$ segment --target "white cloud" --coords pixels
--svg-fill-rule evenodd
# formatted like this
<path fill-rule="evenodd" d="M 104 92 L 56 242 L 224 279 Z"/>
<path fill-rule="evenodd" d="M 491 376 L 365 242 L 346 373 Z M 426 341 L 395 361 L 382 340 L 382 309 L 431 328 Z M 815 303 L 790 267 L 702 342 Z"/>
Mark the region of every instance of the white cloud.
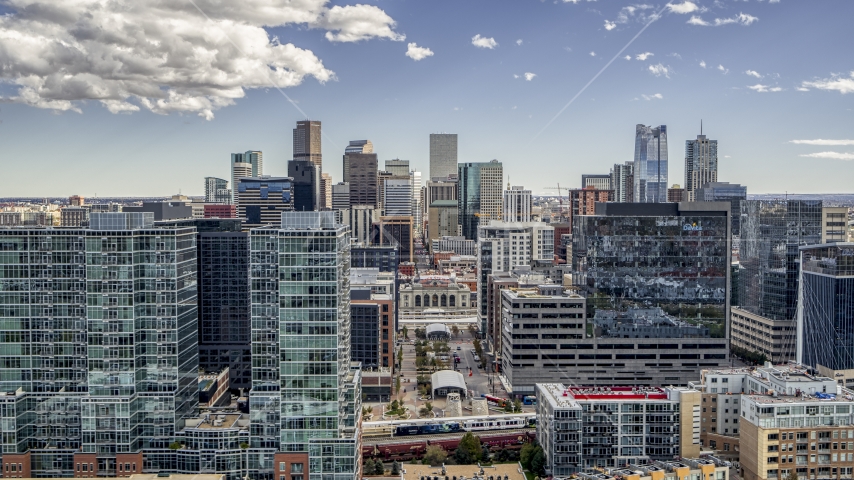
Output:
<path fill-rule="evenodd" d="M 523 44 L 523 40 L 521 39 L 517 39 L 516 42 L 517 45 L 521 46 Z"/>
<path fill-rule="evenodd" d="M 538 75 L 535 74 L 530 72 L 526 72 L 525 74 L 524 72 L 524 76 L 526 80 L 526 81 L 530 81 Z"/>
<path fill-rule="evenodd" d="M 632 57 L 629 55 L 625 55 L 627 56 L 623 57 L 625 60 L 630 61 Z"/>
<path fill-rule="evenodd" d="M 649 65 L 648 68 L 651 73 L 656 76 L 664 76 L 668 78 L 671 72 L 669 68 L 660 63 L 655 65 Z"/>
<path fill-rule="evenodd" d="M 657 94 L 649 95 L 641 95 L 644 99 L 648 101 L 650 100 L 659 99 L 657 100 L 663 99 L 663 95 L 659 93 L 655 93 Z"/>
<path fill-rule="evenodd" d="M 686 23 L 699 26 L 721 26 L 731 24 L 739 24 L 745 26 L 751 25 L 753 23 L 759 21 L 758 17 L 743 13 L 738 13 L 740 14 L 727 18 L 715 18 L 713 22 L 710 22 L 705 20 L 699 16 L 693 14 L 691 17 Z"/>
<path fill-rule="evenodd" d="M 811 91 L 807 88 L 803 87 L 797 87 L 796 89 L 797 91 L 806 92 Z"/>
<path fill-rule="evenodd" d="M 759 93 L 775 92 L 779 92 L 783 90 L 781 87 L 775 87 L 759 84 L 755 85 L 746 87 Z"/>
<path fill-rule="evenodd" d="M 816 152 L 818 153 L 804 154 L 800 155 L 801 157 L 818 158 L 830 159 L 843 160 L 854 160 L 854 153 L 834 152 Z"/>
<path fill-rule="evenodd" d="M 698 16 L 691 16 L 687 22 L 686 23 L 691 25 L 706 26 L 710 26 L 711 24 L 700 17 Z"/>
<path fill-rule="evenodd" d="M 499 45 L 493 38 L 489 37 L 482 37 L 479 33 L 472 38 L 472 45 L 480 48 L 484 48 L 493 49 Z"/>
<path fill-rule="evenodd" d="M 322 83 L 336 78 L 313 52 L 270 37 L 265 28 L 297 24 L 326 31 L 327 40 L 338 42 L 353 42 L 372 38 L 403 39 L 404 35 L 394 32 L 395 22 L 380 8 L 364 5 L 327 7 L 328 0 L 245 0 L 239 3 L 210 0 L 180 1 L 172 0 L 96 1 L 13 0 L 6 2 L 16 13 L 0 17 L 0 82 L 16 86 L 17 92 L 4 100 L 60 111 L 81 111 L 81 104 L 88 100 L 100 102 L 111 113 L 130 113 L 145 108 L 160 115 L 175 112 L 196 114 L 212 120 L 215 111 L 245 96 L 247 89 L 292 87 L 300 84 L 309 76 Z"/>
<path fill-rule="evenodd" d="M 616 18 L 612 21 L 605 20 L 605 26 L 606 30 L 611 30 L 619 24 L 625 24 L 634 19 L 639 22 L 644 23 L 658 18 L 654 11 L 648 15 L 646 11 L 654 8 L 652 5 L 642 4 L 636 4 L 623 7 L 618 13 Z"/>
<path fill-rule="evenodd" d="M 354 6 L 334 6 L 325 12 L 313 25 L 329 30 L 324 36 L 330 41 L 337 42 L 355 42 L 372 38 L 387 38 L 394 41 L 405 41 L 405 35 L 394 32 L 393 28 L 395 24 L 394 20 L 378 7 L 367 5 L 358 4 Z M 275 3 L 281 3 L 281 0 L 275 0 Z"/>
<path fill-rule="evenodd" d="M 405 55 L 411 58 L 416 61 L 418 61 L 427 57 L 435 55 L 431 49 L 424 47 L 418 47 L 416 43 L 408 43 L 408 47 Z"/>
<path fill-rule="evenodd" d="M 650 52 L 645 52 L 640 54 L 636 55 L 636 60 L 643 61 L 647 60 L 649 57 L 654 56 L 654 54 Z"/>
<path fill-rule="evenodd" d="M 453 107 L 454 112 L 455 111 L 460 111 L 464 109 L 461 107 Z"/>
<path fill-rule="evenodd" d="M 854 93 L 854 71 L 850 72 L 850 77 L 846 77 L 836 74 L 826 79 L 819 79 L 812 81 L 803 81 L 801 87 L 805 89 L 812 88 L 823 90 L 837 91 L 843 94 Z"/>
<path fill-rule="evenodd" d="M 723 72 L 724 75 L 728 74 L 729 70 L 722 65 L 720 63 L 717 68 L 719 71 Z"/>
<path fill-rule="evenodd" d="M 606 20 L 605 19 L 604 28 L 609 31 L 615 28 L 616 28 L 616 24 L 617 23 Z"/>
<path fill-rule="evenodd" d="M 701 67 L 705 69 L 707 65 L 706 66 L 706 62 L 701 60 L 699 64 Z"/>
<path fill-rule="evenodd" d="M 750 25 L 755 22 L 759 20 L 757 17 L 744 13 L 740 13 L 734 17 L 721 19 L 717 18 L 715 20 L 715 26 L 718 26 L 730 24 L 740 24 L 746 26 Z"/>
<path fill-rule="evenodd" d="M 692 2 L 687 0 L 680 4 L 671 4 L 673 3 L 667 5 L 671 12 L 679 14 L 685 14 L 693 12 L 699 10 L 698 6 Z"/>
<path fill-rule="evenodd" d="M 758 79 L 761 79 L 763 76 L 757 72 L 753 70 L 748 70 L 744 72 L 747 75 L 752 76 Z"/>
<path fill-rule="evenodd" d="M 596 55 L 595 51 L 591 51 L 590 53 L 589 51 L 589 55 L 593 57 L 597 56 Z"/>
<path fill-rule="evenodd" d="M 854 140 L 846 139 L 841 140 L 819 139 L 815 139 L 811 140 L 792 140 L 788 143 L 809 145 L 824 146 L 854 146 Z"/>
<path fill-rule="evenodd" d="M 517 74 L 513 74 L 514 79 L 517 79 L 521 77 Z"/>

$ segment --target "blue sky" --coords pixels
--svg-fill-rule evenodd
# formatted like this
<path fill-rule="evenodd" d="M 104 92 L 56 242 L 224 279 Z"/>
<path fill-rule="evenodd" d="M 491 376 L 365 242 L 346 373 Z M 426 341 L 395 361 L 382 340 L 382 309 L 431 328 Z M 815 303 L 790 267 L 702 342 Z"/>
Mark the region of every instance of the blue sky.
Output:
<path fill-rule="evenodd" d="M 172 0 L 176 23 L 167 22 L 172 11 L 145 11 L 155 0 L 139 0 L 127 24 L 138 26 L 142 34 L 126 27 L 105 40 L 80 34 L 83 15 L 101 32 L 110 31 L 96 7 L 71 7 L 54 15 L 26 13 L 44 0 L 0 0 L 0 88 L 0 196 L 137 195 L 202 194 L 204 176 L 228 177 L 229 153 L 259 148 L 265 154 L 265 174 L 285 174 L 294 122 L 306 118 L 271 84 L 290 85 L 281 89 L 311 118 L 324 122 L 324 169 L 340 182 L 342 150 L 349 140 L 370 138 L 380 159 L 407 158 L 420 172 L 428 171 L 428 133 L 458 133 L 460 162 L 500 159 L 511 182 L 541 192 L 555 185 L 578 187 L 582 173 L 604 173 L 633 156 L 635 123 L 669 126 L 670 183 L 683 183 L 684 141 L 697 136 L 702 118 L 706 135 L 719 141 L 719 180 L 747 184 L 749 193 L 782 192 L 812 193 L 851 192 L 854 175 L 854 40 L 849 23 L 854 14 L 854 1 L 701 1 L 646 4 L 612 1 L 378 1 L 360 10 L 345 2 L 327 4 L 322 0 L 247 0 L 246 10 L 216 12 L 209 1 Z M 117 83 L 116 70 L 136 65 L 135 47 L 162 49 L 168 42 L 193 37 L 196 48 L 179 60 L 175 52 L 164 64 L 138 68 L 142 74 Z M 625 51 L 554 120 L 555 115 L 625 46 Z M 405 55 L 411 42 L 434 53 L 417 61 Z M 278 61 L 282 75 L 272 80 L 264 63 Z M 303 50 L 296 57 L 278 46 L 289 44 Z M 114 59 L 107 67 L 97 62 L 106 50 Z M 208 66 L 206 52 L 222 56 Z M 121 56 L 109 49 L 124 44 Z"/>

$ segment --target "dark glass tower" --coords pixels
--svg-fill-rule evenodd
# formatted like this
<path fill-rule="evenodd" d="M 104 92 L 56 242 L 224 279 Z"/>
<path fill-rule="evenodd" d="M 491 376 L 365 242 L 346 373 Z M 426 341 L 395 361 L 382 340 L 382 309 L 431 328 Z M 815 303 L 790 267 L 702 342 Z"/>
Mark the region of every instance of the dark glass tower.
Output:
<path fill-rule="evenodd" d="M 803 307 L 798 324 L 798 361 L 804 364 L 818 369 L 821 374 L 837 378 L 835 371 L 854 369 L 854 242 L 800 247 L 802 262 L 802 290 L 800 294 L 803 303 Z"/>

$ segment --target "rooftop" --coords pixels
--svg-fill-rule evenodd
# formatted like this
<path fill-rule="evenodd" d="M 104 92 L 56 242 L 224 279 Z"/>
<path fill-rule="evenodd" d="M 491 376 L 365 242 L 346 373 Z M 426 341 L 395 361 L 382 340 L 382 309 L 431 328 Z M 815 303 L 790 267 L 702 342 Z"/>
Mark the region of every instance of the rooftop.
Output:
<path fill-rule="evenodd" d="M 211 413 L 203 414 L 197 418 L 187 420 L 187 428 L 206 429 L 215 429 L 238 428 L 248 427 L 248 418 L 242 418 L 244 414 L 236 414 L 232 413 L 226 414 L 220 414 Z"/>
<path fill-rule="evenodd" d="M 541 394 L 540 397 L 549 402 L 553 408 L 570 409 L 581 409 L 580 405 L 569 392 L 563 384 L 538 384 L 538 394 Z"/>
<path fill-rule="evenodd" d="M 662 389 L 658 387 L 572 387 L 567 390 L 578 400 L 625 400 L 652 399 L 663 400 L 668 398 L 667 393 Z"/>
<path fill-rule="evenodd" d="M 488 479 L 490 476 L 496 479 L 505 480 L 525 480 L 526 478 L 518 464 L 498 464 L 494 466 L 481 468 L 473 465 L 450 465 L 434 467 L 428 465 L 412 464 L 404 464 L 401 469 L 406 472 L 400 476 L 404 480 L 421 480 L 422 477 L 437 478 L 453 477 L 460 478 L 463 476 L 467 479 L 473 480 L 478 479 Z"/>

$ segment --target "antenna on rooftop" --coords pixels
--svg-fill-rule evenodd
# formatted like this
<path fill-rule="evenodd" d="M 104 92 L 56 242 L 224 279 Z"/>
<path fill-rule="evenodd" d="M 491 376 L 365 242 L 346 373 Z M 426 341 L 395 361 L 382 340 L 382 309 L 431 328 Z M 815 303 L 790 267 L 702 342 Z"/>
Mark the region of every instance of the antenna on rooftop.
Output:
<path fill-rule="evenodd" d="M 701 121 L 701 135 L 704 133 L 702 133 L 703 131 L 703 127 L 702 118 Z"/>

